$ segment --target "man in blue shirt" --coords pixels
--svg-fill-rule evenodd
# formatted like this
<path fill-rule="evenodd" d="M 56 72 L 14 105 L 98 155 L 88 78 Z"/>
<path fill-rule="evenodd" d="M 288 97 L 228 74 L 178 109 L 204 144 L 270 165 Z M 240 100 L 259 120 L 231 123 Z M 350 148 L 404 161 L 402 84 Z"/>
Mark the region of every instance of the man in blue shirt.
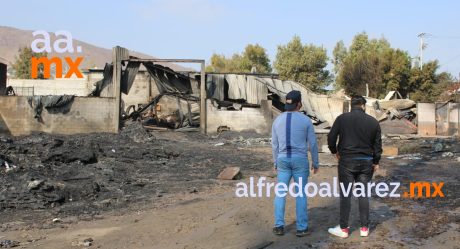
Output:
<path fill-rule="evenodd" d="M 296 235 L 300 237 L 307 235 L 308 227 L 307 198 L 304 190 L 308 180 L 309 173 L 308 150 L 310 150 L 313 163 L 311 168 L 315 175 L 318 171 L 318 150 L 314 128 L 310 119 L 299 111 L 302 106 L 300 91 L 291 91 L 286 96 L 285 112 L 279 115 L 274 121 L 272 127 L 272 148 L 276 171 L 278 184 L 282 183 L 288 186 L 292 177 L 297 185 L 294 193 L 302 193 L 296 197 L 296 222 L 297 230 Z M 277 193 L 274 203 L 275 223 L 273 231 L 276 235 L 283 235 L 284 231 L 285 197 L 287 190 L 278 195 Z M 299 184 L 302 189 L 298 189 Z"/>

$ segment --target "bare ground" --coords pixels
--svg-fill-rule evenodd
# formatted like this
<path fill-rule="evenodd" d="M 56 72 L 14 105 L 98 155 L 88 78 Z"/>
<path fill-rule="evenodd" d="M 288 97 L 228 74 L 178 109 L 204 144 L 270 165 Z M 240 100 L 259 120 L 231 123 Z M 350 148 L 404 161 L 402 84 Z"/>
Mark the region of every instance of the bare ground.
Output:
<path fill-rule="evenodd" d="M 388 141 L 408 153 L 421 153 L 420 157 L 388 159 L 382 160 L 383 176 L 376 176 L 376 181 L 401 181 L 405 187 L 408 181 L 444 181 L 444 198 L 422 199 L 396 198 L 371 198 L 371 235 L 367 238 L 360 238 L 356 200 L 352 205 L 351 225 L 352 233 L 349 239 L 338 239 L 327 235 L 327 228 L 338 224 L 338 198 L 315 197 L 308 199 L 310 235 L 303 238 L 295 237 L 294 198 L 288 198 L 286 211 L 287 235 L 279 237 L 272 234 L 273 212 L 273 198 L 235 198 L 235 181 L 219 181 L 214 178 L 226 166 L 240 166 L 246 182 L 250 176 L 266 176 L 274 182 L 270 148 L 265 139 L 247 139 L 256 135 L 227 133 L 218 138 L 207 137 L 194 133 L 162 132 L 149 134 L 135 127 L 124 131 L 119 135 L 101 134 L 65 137 L 37 135 L 9 140 L 3 137 L 0 152 L 20 168 L 2 175 L 2 186 L 0 194 L 1 211 L 0 216 L 1 227 L 0 240 L 7 239 L 21 242 L 19 248 L 78 248 L 84 239 L 93 238 L 93 248 L 460 248 L 459 187 L 459 141 L 452 139 L 442 140 L 424 139 Z M 337 171 L 335 166 L 323 166 L 319 174 L 309 177 L 314 182 L 332 181 Z M 321 154 L 321 163 L 333 165 L 335 161 L 331 155 Z M 31 189 L 29 183 L 35 180 L 43 181 L 38 187 Z M 443 148 L 437 153 L 433 149 L 440 142 Z M 452 152 L 453 156 L 442 157 L 443 152 Z M 213 146 L 219 142 L 225 142 L 224 146 Z"/>

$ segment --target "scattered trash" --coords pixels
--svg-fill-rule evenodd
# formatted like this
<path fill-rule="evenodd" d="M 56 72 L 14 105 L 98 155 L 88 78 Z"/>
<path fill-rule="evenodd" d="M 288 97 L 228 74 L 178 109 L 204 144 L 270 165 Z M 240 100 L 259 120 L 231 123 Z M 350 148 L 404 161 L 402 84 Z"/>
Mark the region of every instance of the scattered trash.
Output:
<path fill-rule="evenodd" d="M 227 167 L 219 174 L 217 178 L 223 180 L 236 180 L 241 179 L 242 175 L 239 167 Z"/>
<path fill-rule="evenodd" d="M 451 152 L 444 152 L 442 155 L 442 157 L 452 157 L 455 155 Z"/>
<path fill-rule="evenodd" d="M 60 223 L 63 221 L 59 218 L 55 218 L 51 221 L 54 223 Z"/>
<path fill-rule="evenodd" d="M 437 143 L 435 144 L 434 144 L 433 148 L 434 152 L 439 152 L 443 151 L 444 147 L 445 146 L 441 143 Z"/>
<path fill-rule="evenodd" d="M 411 154 L 401 155 L 400 158 L 404 160 L 421 160 L 422 158 L 420 153 L 415 153 L 417 154 Z"/>
<path fill-rule="evenodd" d="M 92 238 L 88 238 L 83 241 L 83 246 L 88 247 L 92 245 L 94 240 Z"/>
<path fill-rule="evenodd" d="M 230 128 L 227 126 L 219 126 L 217 130 L 218 133 L 221 133 L 225 131 L 230 131 Z"/>
<path fill-rule="evenodd" d="M 16 241 L 8 240 L 1 240 L 0 243 L 0 248 L 10 248 L 19 246 L 20 242 Z"/>
<path fill-rule="evenodd" d="M 27 186 L 28 190 L 35 190 L 41 187 L 44 182 L 44 180 L 33 180 L 29 182 Z"/>
<path fill-rule="evenodd" d="M 239 136 L 239 138 L 231 141 L 232 144 L 243 145 L 247 146 L 258 145 L 271 145 L 271 138 L 249 138 L 245 139 L 241 136 Z"/>
<path fill-rule="evenodd" d="M 5 172 L 8 172 L 17 168 L 18 167 L 14 165 L 10 165 L 7 161 L 3 160 L 0 159 L 0 166 L 5 166 Z"/>
<path fill-rule="evenodd" d="M 79 247 L 83 246 L 84 247 L 88 247 L 92 246 L 92 245 L 94 241 L 92 238 L 87 238 L 81 241 L 72 241 L 72 246 L 75 247 Z"/>
<path fill-rule="evenodd" d="M 213 145 L 217 147 L 218 146 L 222 146 L 226 143 L 221 143 L 223 142 L 215 144 Z"/>

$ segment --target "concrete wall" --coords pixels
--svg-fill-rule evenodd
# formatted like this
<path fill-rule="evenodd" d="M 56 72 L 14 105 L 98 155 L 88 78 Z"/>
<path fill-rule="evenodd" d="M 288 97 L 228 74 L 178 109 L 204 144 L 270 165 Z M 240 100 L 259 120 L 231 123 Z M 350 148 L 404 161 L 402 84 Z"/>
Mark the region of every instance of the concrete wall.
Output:
<path fill-rule="evenodd" d="M 436 135 L 449 136 L 460 136 L 460 104 L 456 103 L 418 103 L 417 106 L 418 134 L 432 136 Z"/>
<path fill-rule="evenodd" d="M 128 94 L 122 94 L 122 99 L 125 104 L 125 108 L 131 105 L 146 104 L 154 97 L 159 94 L 159 92 L 154 81 L 147 72 L 139 72 L 136 76 L 132 86 Z"/>
<path fill-rule="evenodd" d="M 179 104 L 177 97 L 173 96 L 164 95 L 157 104 L 157 114 L 159 117 L 163 117 L 171 114 L 178 111 L 180 107 L 180 111 L 185 115 L 188 114 L 188 106 L 187 101 L 179 98 Z M 199 113 L 199 106 L 198 102 L 189 101 L 192 114 L 193 113 Z"/>
<path fill-rule="evenodd" d="M 9 79 L 7 83 L 8 86 L 13 86 L 13 88 L 22 87 L 33 87 L 34 91 L 34 95 L 64 95 L 62 94 L 81 96 L 86 96 L 91 93 L 95 86 L 94 85 L 97 81 L 101 80 L 103 76 L 102 71 L 91 71 L 84 74 L 86 78 L 78 79 L 41 80 L 21 79 Z M 132 87 L 128 95 L 122 93 L 122 99 L 127 107 L 130 105 L 144 104 L 149 102 L 151 98 L 159 94 L 159 92 L 154 82 L 146 71 L 141 71 L 136 76 Z M 112 96 L 110 95 L 105 95 L 101 94 L 102 97 Z M 0 85 L 0 91 L 1 89 L 1 83 Z M 20 91 L 16 91 L 17 94 Z"/>
<path fill-rule="evenodd" d="M 433 103 L 417 103 L 417 114 L 418 134 L 421 135 L 436 135 L 436 111 L 435 104 Z"/>
<path fill-rule="evenodd" d="M 261 103 L 261 108 L 244 108 L 240 111 L 236 111 L 220 110 L 213 106 L 210 100 L 207 100 L 207 133 L 216 133 L 219 126 L 229 126 L 231 131 L 254 131 L 261 134 L 270 134 L 272 121 L 273 119 L 271 109 L 271 101 L 263 100 Z"/>
<path fill-rule="evenodd" d="M 449 103 L 449 119 L 448 134 L 460 136 L 460 103 Z"/>
<path fill-rule="evenodd" d="M 44 132 L 58 134 L 71 134 L 101 132 L 118 132 L 113 117 L 113 107 L 115 104 L 115 98 L 100 98 L 76 97 L 71 105 L 70 111 L 65 114 L 49 114 L 45 108 L 42 113 L 42 123 L 35 119 L 33 110 L 29 105 L 27 101 L 27 97 L 15 96 L 0 96 L 0 133 L 7 133 L 15 136 L 31 134 L 33 132 Z"/>
<path fill-rule="evenodd" d="M 22 79 L 9 79 L 7 84 L 13 88 L 24 87 L 33 87 L 34 91 L 34 95 L 61 95 L 68 94 L 66 95 L 86 96 L 90 93 L 90 89 L 87 84 L 87 80 L 84 78 L 82 79 L 70 79 L 48 80 Z M 19 90 L 15 92 L 19 95 Z"/>

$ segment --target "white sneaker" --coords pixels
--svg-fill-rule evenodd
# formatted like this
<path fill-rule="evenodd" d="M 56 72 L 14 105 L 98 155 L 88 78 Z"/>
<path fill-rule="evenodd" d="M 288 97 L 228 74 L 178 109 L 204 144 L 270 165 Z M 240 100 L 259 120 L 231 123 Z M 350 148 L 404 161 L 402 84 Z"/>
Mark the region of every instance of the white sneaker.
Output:
<path fill-rule="evenodd" d="M 369 235 L 369 231 L 368 227 L 361 227 L 360 232 L 360 236 L 363 237 L 367 237 Z"/>
<path fill-rule="evenodd" d="M 329 228 L 328 231 L 330 234 L 343 238 L 347 238 L 349 235 L 349 228 L 341 229 L 339 224 L 337 226 L 333 228 Z"/>

